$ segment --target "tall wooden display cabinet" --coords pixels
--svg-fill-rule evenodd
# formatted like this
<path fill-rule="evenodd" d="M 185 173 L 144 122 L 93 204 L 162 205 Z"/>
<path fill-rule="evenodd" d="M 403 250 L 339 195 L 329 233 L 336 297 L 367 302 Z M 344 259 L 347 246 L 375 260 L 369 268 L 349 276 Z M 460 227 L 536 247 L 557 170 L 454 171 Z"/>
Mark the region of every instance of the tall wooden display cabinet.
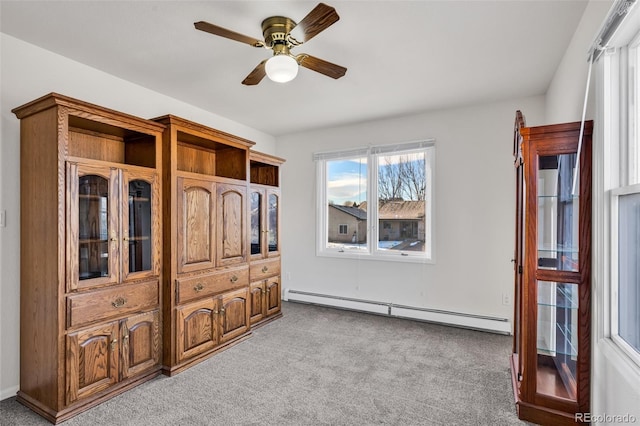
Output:
<path fill-rule="evenodd" d="M 518 110 L 514 134 L 514 149 L 516 176 L 516 210 L 514 342 L 511 363 L 513 387 L 519 417 L 524 420 L 545 425 L 579 424 L 581 416 L 576 414 L 590 412 L 590 341 L 591 318 L 590 314 L 591 230 L 591 142 L 593 122 L 585 122 L 583 138 L 579 156 L 578 151 L 581 122 L 535 127 L 525 127 L 524 118 Z"/>
<path fill-rule="evenodd" d="M 161 141 L 163 125 L 56 94 L 50 94 L 13 110 L 21 122 L 21 207 L 20 388 L 17 399 L 54 423 L 64 420 L 161 372 L 161 308 L 160 293 L 161 271 Z"/>

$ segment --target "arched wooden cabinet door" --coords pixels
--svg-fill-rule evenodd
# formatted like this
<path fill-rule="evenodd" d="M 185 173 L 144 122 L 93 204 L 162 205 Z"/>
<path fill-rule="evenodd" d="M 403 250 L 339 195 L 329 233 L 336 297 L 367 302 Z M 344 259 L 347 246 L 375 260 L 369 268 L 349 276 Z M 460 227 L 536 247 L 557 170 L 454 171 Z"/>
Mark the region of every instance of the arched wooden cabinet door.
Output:
<path fill-rule="evenodd" d="M 236 291 L 229 292 L 222 295 L 221 299 L 220 318 L 220 331 L 221 329 L 220 340 L 221 343 L 234 338 L 245 333 L 249 328 L 249 316 L 250 312 L 248 308 L 249 296 L 249 291 L 247 287 Z"/>
<path fill-rule="evenodd" d="M 160 363 L 160 356 L 161 344 L 159 311 L 155 310 L 127 318 L 121 322 L 122 362 L 121 361 L 122 378 L 131 377 L 141 372 L 154 367 Z"/>
<path fill-rule="evenodd" d="M 178 190 L 177 205 L 177 245 L 178 273 L 182 273 L 215 268 L 215 247 L 214 242 L 216 217 L 215 212 L 215 183 L 207 180 L 183 178 L 179 177 L 177 181 Z"/>
<path fill-rule="evenodd" d="M 216 263 L 218 267 L 239 264 L 247 261 L 246 246 L 247 237 L 246 236 L 246 187 L 239 185 L 220 183 L 216 185 L 217 187 L 217 212 Z"/>
<path fill-rule="evenodd" d="M 86 329 L 67 335 L 66 378 L 66 403 L 70 404 L 80 399 L 88 397 L 106 389 L 112 385 L 118 382 L 119 358 L 118 321 L 108 323 Z"/>
<path fill-rule="evenodd" d="M 265 285 L 265 280 L 257 282 L 251 283 L 249 294 L 250 321 L 252 325 L 260 321 L 265 318 L 266 314 L 266 305 L 265 296 L 266 292 Z"/>
<path fill-rule="evenodd" d="M 217 318 L 219 314 L 218 299 L 207 298 L 199 301 L 184 305 L 178 308 L 177 313 L 177 357 L 178 363 L 210 350 L 214 348 L 218 343 L 218 331 Z"/>
<path fill-rule="evenodd" d="M 276 276 L 267 280 L 265 284 L 266 298 L 266 315 L 269 316 L 273 315 L 279 312 L 281 308 L 281 296 L 280 298 L 281 291 L 280 276 Z"/>

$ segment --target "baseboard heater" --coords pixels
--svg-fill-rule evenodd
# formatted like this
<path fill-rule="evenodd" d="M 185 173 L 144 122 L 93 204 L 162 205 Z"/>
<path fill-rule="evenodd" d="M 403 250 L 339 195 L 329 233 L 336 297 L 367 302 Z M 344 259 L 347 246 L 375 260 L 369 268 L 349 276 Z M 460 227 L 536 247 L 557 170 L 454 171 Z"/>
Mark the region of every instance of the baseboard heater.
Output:
<path fill-rule="evenodd" d="M 507 318 L 500 318 L 433 309 L 401 305 L 392 303 L 366 300 L 330 295 L 314 293 L 285 288 L 283 299 L 287 301 L 312 304 L 395 317 L 422 321 L 503 334 L 511 334 L 511 324 Z"/>

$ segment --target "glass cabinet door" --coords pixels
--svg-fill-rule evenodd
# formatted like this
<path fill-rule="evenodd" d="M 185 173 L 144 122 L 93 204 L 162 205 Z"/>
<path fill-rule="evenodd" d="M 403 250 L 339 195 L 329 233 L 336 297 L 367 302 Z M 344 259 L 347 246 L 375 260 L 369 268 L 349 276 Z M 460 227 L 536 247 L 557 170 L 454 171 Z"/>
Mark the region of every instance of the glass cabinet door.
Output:
<path fill-rule="evenodd" d="M 262 208 L 263 196 L 261 192 L 253 189 L 250 196 L 250 254 L 254 255 L 262 253 L 262 245 L 263 225 L 262 220 L 263 210 Z"/>
<path fill-rule="evenodd" d="M 127 172 L 126 170 L 123 174 L 123 216 L 124 220 L 123 225 L 123 270 L 125 275 L 124 279 L 129 278 L 133 275 L 137 277 L 152 275 L 157 275 L 159 265 L 156 253 L 159 247 L 159 241 L 157 241 L 157 230 L 158 224 L 153 221 L 159 205 L 155 173 Z"/>
<path fill-rule="evenodd" d="M 269 254 L 276 254 L 279 250 L 279 194 L 270 191 L 268 194 L 267 218 L 268 234 L 268 250 Z"/>
<path fill-rule="evenodd" d="M 67 166 L 69 192 L 68 207 L 68 250 L 69 288 L 74 289 L 118 282 L 118 265 L 117 261 L 118 245 L 117 231 L 118 217 L 117 185 L 118 177 L 117 170 L 73 164 Z"/>
<path fill-rule="evenodd" d="M 573 174 L 576 163 L 576 153 L 539 157 L 538 182 L 538 268 L 567 271 L 578 271 L 578 250 L 579 188 L 576 183 L 575 195 L 573 195 Z"/>
<path fill-rule="evenodd" d="M 577 183 L 574 196 L 573 178 L 577 155 L 573 153 L 555 155 L 539 156 L 537 175 L 537 274 L 538 278 L 536 286 L 537 304 L 536 350 L 537 356 L 537 393 L 565 399 L 576 400 L 578 346 L 579 274 L 579 188 Z M 565 281 L 575 279 L 575 283 Z M 541 275 L 547 278 L 541 280 Z"/>
<path fill-rule="evenodd" d="M 544 394 L 570 399 L 576 399 L 576 388 L 578 345 L 578 284 L 538 281 L 538 304 L 537 315 L 538 319 L 537 340 L 537 352 L 538 392 Z"/>

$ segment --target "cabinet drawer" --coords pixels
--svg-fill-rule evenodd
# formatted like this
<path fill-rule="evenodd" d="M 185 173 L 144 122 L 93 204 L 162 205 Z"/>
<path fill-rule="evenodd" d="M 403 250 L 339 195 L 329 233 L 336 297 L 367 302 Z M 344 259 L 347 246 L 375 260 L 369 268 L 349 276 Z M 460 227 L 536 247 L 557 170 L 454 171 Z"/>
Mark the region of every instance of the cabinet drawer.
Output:
<path fill-rule="evenodd" d="M 67 327 L 72 327 L 125 314 L 153 308 L 157 306 L 159 302 L 158 280 L 150 282 L 122 285 L 112 288 L 72 295 L 67 297 Z"/>
<path fill-rule="evenodd" d="M 243 267 L 205 275 L 180 279 L 177 280 L 177 296 L 176 294 L 177 304 L 234 289 L 248 286 L 249 282 L 249 272 L 247 267 Z"/>
<path fill-rule="evenodd" d="M 257 281 L 280 274 L 281 267 L 280 264 L 280 259 L 267 261 L 252 263 L 250 267 L 250 278 L 252 282 Z"/>

